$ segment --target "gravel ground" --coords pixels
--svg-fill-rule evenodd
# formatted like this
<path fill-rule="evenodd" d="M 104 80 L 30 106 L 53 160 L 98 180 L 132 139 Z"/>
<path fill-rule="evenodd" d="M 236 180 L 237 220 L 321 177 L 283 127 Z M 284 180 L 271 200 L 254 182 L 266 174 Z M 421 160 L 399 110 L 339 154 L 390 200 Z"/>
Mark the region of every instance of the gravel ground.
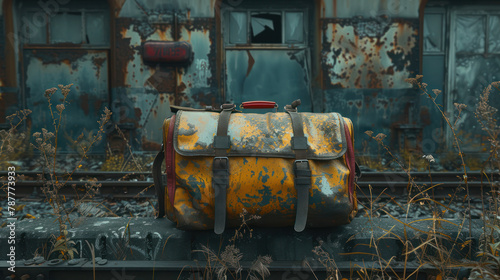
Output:
<path fill-rule="evenodd" d="M 72 219 L 76 219 L 87 216 L 100 217 L 149 217 L 153 218 L 155 215 L 156 199 L 121 200 L 100 198 L 95 198 L 91 201 L 82 202 L 75 206 L 75 200 L 67 200 L 64 204 L 65 208 L 69 210 L 69 214 Z M 397 199 L 392 201 L 376 201 L 371 208 L 367 201 L 361 201 L 358 206 L 358 217 L 371 215 L 373 217 L 389 217 L 388 213 L 395 218 L 402 219 L 406 217 L 411 218 L 424 218 L 433 217 L 429 205 L 412 204 L 407 212 L 406 199 Z M 53 217 L 52 207 L 41 199 L 37 201 L 20 199 L 16 201 L 16 216 L 19 220 L 30 218 L 42 218 Z M 445 212 L 443 218 L 448 219 L 458 219 L 463 218 L 468 203 L 454 201 L 449 207 L 450 210 Z M 481 218 L 483 205 L 479 199 L 472 199 L 471 204 L 471 209 L 472 218 Z M 8 208 L 7 201 L 5 200 L 0 202 L 0 219 L 3 217 L 8 217 Z M 439 201 L 446 206 L 449 202 L 443 201 Z M 446 208 L 438 207 L 438 211 L 442 211 Z"/>

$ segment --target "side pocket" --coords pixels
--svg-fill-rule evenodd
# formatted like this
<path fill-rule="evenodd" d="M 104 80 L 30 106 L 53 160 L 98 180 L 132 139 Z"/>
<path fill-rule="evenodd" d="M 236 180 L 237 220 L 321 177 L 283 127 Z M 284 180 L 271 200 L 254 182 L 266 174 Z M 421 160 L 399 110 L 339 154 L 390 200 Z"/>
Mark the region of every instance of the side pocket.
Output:
<path fill-rule="evenodd" d="M 357 203 L 356 188 L 357 184 L 355 184 L 356 180 L 355 179 L 356 165 L 355 161 L 354 142 L 354 137 L 353 124 L 351 120 L 345 117 L 344 119 L 346 126 L 346 136 L 348 143 L 348 150 L 346 153 L 346 161 L 349 162 L 350 178 L 349 182 L 350 190 L 351 204 L 352 202 L 353 208 L 350 217 L 352 220 L 356 216 L 357 212 Z"/>
<path fill-rule="evenodd" d="M 165 172 L 167 177 L 166 184 L 166 188 L 164 188 L 165 207 L 165 211 L 168 219 L 176 223 L 175 211 L 173 206 L 175 194 L 175 172 L 174 165 L 173 138 L 173 132 L 175 120 L 175 114 L 172 118 L 166 119 L 163 124 L 163 138 L 165 158 L 166 168 Z"/>

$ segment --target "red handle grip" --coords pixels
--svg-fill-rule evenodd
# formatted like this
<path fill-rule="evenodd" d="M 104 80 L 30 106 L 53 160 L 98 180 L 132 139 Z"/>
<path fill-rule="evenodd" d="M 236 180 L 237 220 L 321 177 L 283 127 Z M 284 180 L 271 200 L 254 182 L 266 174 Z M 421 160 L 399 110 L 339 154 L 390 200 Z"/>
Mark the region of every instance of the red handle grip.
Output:
<path fill-rule="evenodd" d="M 268 101 L 246 101 L 248 102 L 243 102 L 240 107 L 244 109 L 269 109 L 276 108 L 277 106 L 276 102 Z"/>

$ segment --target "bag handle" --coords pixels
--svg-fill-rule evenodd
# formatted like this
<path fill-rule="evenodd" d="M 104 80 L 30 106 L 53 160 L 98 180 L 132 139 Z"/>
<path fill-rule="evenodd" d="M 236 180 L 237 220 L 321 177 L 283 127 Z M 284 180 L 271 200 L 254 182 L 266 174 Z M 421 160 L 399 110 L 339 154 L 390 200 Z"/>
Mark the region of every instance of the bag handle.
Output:
<path fill-rule="evenodd" d="M 240 106 L 241 109 L 270 109 L 277 108 L 278 106 L 276 102 L 270 101 L 246 101 L 248 102 L 243 102 Z"/>

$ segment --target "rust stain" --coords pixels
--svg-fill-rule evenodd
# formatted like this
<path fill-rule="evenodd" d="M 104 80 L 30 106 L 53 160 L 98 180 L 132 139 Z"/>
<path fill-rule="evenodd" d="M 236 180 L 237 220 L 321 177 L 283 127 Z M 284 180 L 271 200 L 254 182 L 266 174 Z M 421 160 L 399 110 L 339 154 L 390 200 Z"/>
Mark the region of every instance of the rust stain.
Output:
<path fill-rule="evenodd" d="M 110 5 L 114 10 L 115 17 L 118 17 L 121 10 L 124 4 L 127 0 L 108 0 L 110 4 Z"/>
<path fill-rule="evenodd" d="M 93 60 L 93 64 L 97 67 L 96 76 L 97 77 L 101 76 L 100 75 L 100 72 L 102 67 L 104 63 L 107 59 L 103 57 L 94 57 Z"/>
<path fill-rule="evenodd" d="M 252 69 L 255 62 L 255 61 L 249 50 L 247 50 L 248 60 L 248 65 L 247 70 L 246 77 L 248 77 Z"/>
<path fill-rule="evenodd" d="M 102 103 L 103 105 L 103 100 L 101 99 L 97 99 L 94 103 L 94 108 L 96 111 L 100 111 L 101 109 Z"/>
<path fill-rule="evenodd" d="M 337 0 L 333 0 L 333 13 L 334 17 L 337 17 Z"/>
<path fill-rule="evenodd" d="M 142 112 L 140 108 L 134 108 L 134 113 L 136 120 L 136 121 L 140 120 L 140 118 L 142 114 Z"/>
<path fill-rule="evenodd" d="M 94 53 L 93 51 L 83 50 L 61 50 L 57 51 L 47 50 L 37 50 L 32 52 L 33 56 L 37 58 L 41 61 L 43 65 L 58 64 L 65 64 L 68 66 L 74 66 L 73 70 L 76 70 L 76 62 L 83 57 L 87 56 L 86 55 Z"/>
<path fill-rule="evenodd" d="M 175 91 L 175 68 L 171 67 L 168 68 L 163 70 L 159 70 L 155 71 L 153 75 L 146 81 L 145 86 L 148 84 L 155 88 L 160 93 L 174 93 Z"/>
<path fill-rule="evenodd" d="M 0 115 L 0 123 L 6 123 L 7 121 L 6 116 L 7 108 L 18 103 L 18 98 L 16 93 L 12 93 L 0 92 L 0 113 L 1 111 Z"/>
<path fill-rule="evenodd" d="M 89 114 L 89 94 L 87 93 L 81 93 L 80 97 L 80 101 L 81 107 L 85 115 L 88 116 Z"/>
<path fill-rule="evenodd" d="M 431 119 L 431 115 L 428 107 L 424 106 L 423 106 L 420 111 L 420 119 L 423 125 L 430 125 L 432 123 Z"/>
<path fill-rule="evenodd" d="M 142 146 L 143 150 L 152 151 L 157 151 L 161 149 L 161 144 L 159 143 L 150 141 L 146 139 L 147 138 L 143 136 L 142 139 Z"/>
<path fill-rule="evenodd" d="M 112 71 L 114 78 L 117 87 L 126 87 L 127 85 L 128 72 L 127 67 L 130 61 L 133 61 L 135 52 L 135 50 L 130 46 L 131 40 L 130 38 L 125 38 L 128 28 L 133 22 L 131 19 L 118 18 L 120 19 L 116 19 L 117 30 L 120 30 L 120 33 L 116 35 L 115 49 L 114 50 L 115 58 L 114 58 L 116 71 Z"/>
<path fill-rule="evenodd" d="M 321 17 L 324 18 L 326 13 L 325 1 L 323 0 L 321 0 Z"/>
<path fill-rule="evenodd" d="M 59 63 L 64 64 L 68 66 L 71 67 L 71 61 L 68 59 L 64 59 Z"/>
<path fill-rule="evenodd" d="M 383 32 L 376 35 L 359 30 L 360 26 L 355 20 L 333 19 L 326 23 L 325 30 L 329 30 L 330 42 L 323 49 L 326 56 L 326 68 L 329 78 L 329 86 L 333 87 L 354 88 L 386 88 L 394 86 L 393 76 L 398 72 L 410 74 L 408 68 L 412 66 L 417 40 L 416 36 L 418 32 L 408 23 L 403 20 L 398 19 L 394 22 L 384 27 Z"/>
<path fill-rule="evenodd" d="M 171 32 L 167 26 L 163 25 L 161 25 L 158 29 L 157 31 L 158 35 L 162 41 L 169 41 L 171 40 L 167 35 L 168 32 Z"/>

